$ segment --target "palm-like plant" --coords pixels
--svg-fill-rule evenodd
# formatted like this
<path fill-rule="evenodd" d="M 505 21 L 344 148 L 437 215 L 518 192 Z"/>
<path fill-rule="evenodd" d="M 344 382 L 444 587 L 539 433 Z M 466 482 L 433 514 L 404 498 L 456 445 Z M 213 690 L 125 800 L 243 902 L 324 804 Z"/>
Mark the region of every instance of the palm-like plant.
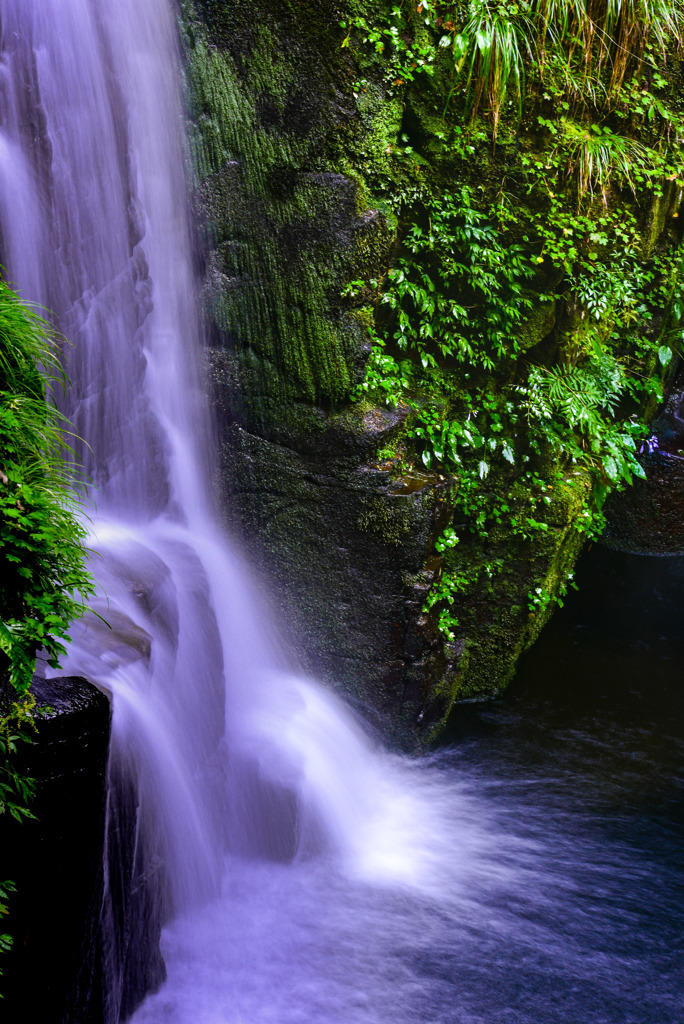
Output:
<path fill-rule="evenodd" d="M 618 178 L 634 191 L 634 175 L 647 159 L 647 148 L 635 139 L 613 133 L 610 129 L 594 125 L 587 126 L 563 119 L 560 146 L 567 155 L 569 172 L 576 174 L 579 196 L 600 190 L 605 203 L 607 185 L 612 178 Z"/>
<path fill-rule="evenodd" d="M 496 141 L 502 107 L 507 97 L 514 97 L 520 110 L 525 84 L 525 65 L 534 62 L 543 74 L 552 53 L 556 63 L 566 68 L 568 81 L 577 96 L 589 89 L 594 106 L 598 100 L 617 96 L 630 65 L 642 61 L 649 42 L 663 50 L 672 42 L 681 46 L 684 15 L 682 0 L 471 0 L 460 30 L 452 20 L 454 69 L 458 75 L 465 74 L 466 100 L 473 118 L 485 104 L 493 122 L 493 134 Z"/>
<path fill-rule="evenodd" d="M 466 90 L 471 100 L 472 113 L 474 117 L 484 101 L 488 105 L 493 124 L 493 135 L 496 140 L 502 106 L 508 94 L 513 93 L 520 109 L 523 98 L 525 58 L 531 59 L 535 25 L 521 9 L 512 17 L 508 3 L 477 0 L 471 5 L 469 18 L 455 43 L 455 52 L 459 70 L 465 65 L 468 69 Z"/>

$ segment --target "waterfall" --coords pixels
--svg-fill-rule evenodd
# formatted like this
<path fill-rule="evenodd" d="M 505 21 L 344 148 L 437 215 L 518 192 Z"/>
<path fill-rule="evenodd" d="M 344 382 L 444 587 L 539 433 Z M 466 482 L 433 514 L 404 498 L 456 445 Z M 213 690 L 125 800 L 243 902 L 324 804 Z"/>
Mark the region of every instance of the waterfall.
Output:
<path fill-rule="evenodd" d="M 63 404 L 79 438 L 79 456 L 92 483 L 93 511 L 89 535 L 99 596 L 75 633 L 64 670 L 87 677 L 111 695 L 114 710 L 110 779 L 108 899 L 154 876 L 154 898 L 165 921 L 194 911 L 219 895 L 227 857 L 289 863 L 317 855 L 334 856 L 355 872 L 403 877 L 412 872 L 411 837 L 422 812 L 394 777 L 400 768 L 374 746 L 341 702 L 289 669 L 244 563 L 217 525 L 210 501 L 211 430 L 198 367 L 201 345 L 185 179 L 178 43 L 171 0 L 4 0 L 1 25 L 0 230 L 7 275 L 26 297 L 49 309 L 69 342 L 64 354 L 71 385 Z M 107 1020 L 113 1023 L 132 1008 L 126 992 L 127 954 L 115 934 L 117 911 L 110 906 L 103 914 L 108 933 Z M 127 864 L 115 864 L 120 808 L 136 822 Z"/>
<path fill-rule="evenodd" d="M 51 310 L 69 343 L 63 353 L 72 383 L 63 404 L 81 438 L 79 455 L 94 486 L 90 541 L 100 594 L 75 634 L 63 669 L 86 676 L 112 696 L 113 717 L 101 934 L 103 1006 L 91 1014 L 100 1024 L 499 1024 L 598 1024 L 607 1020 L 680 1024 L 684 990 L 681 978 L 681 811 L 684 740 L 675 727 L 681 693 L 681 559 L 672 562 L 669 590 L 659 562 L 641 603 L 611 604 L 623 584 L 601 569 L 593 606 L 541 658 L 535 693 L 471 711 L 474 731 L 459 748 L 414 763 L 387 755 L 339 700 L 295 671 L 283 654 L 261 594 L 236 547 L 223 535 L 211 508 L 212 437 L 200 370 L 201 344 L 185 178 L 179 56 L 173 0 L 3 0 L 0 16 L 0 251 L 9 277 L 29 299 Z M 160 926 L 168 979 L 144 965 L 155 921 Z M 602 647 L 596 629 L 603 615 L 610 628 Z"/>

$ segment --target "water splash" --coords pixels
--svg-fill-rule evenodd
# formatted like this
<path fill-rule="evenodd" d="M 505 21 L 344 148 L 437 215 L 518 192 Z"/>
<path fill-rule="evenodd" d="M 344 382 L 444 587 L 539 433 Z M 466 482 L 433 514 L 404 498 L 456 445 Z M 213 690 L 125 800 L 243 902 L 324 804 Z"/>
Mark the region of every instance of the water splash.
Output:
<path fill-rule="evenodd" d="M 225 856 L 286 862 L 326 855 L 361 877 L 416 882 L 421 872 L 418 835 L 429 831 L 426 814 L 399 764 L 383 753 L 341 702 L 289 668 L 242 559 L 215 524 L 209 494 L 212 439 L 198 368 L 201 343 L 184 172 L 178 47 L 172 4 L 159 0 L 5 0 L 2 19 L 0 166 L 3 249 L 9 274 L 27 297 L 55 311 L 60 328 L 73 344 L 66 357 L 71 381 L 65 410 L 86 442 L 79 451 L 98 503 L 89 536 L 101 595 L 76 633 L 64 670 L 87 677 L 111 694 L 114 708 L 111 784 L 136 793 L 129 807 L 137 822 L 132 872 L 143 878 L 152 864 L 161 866 L 156 898 L 164 902 L 164 915 L 191 914 L 220 892 Z M 121 1013 L 123 964 L 110 965 L 109 1019 Z"/>

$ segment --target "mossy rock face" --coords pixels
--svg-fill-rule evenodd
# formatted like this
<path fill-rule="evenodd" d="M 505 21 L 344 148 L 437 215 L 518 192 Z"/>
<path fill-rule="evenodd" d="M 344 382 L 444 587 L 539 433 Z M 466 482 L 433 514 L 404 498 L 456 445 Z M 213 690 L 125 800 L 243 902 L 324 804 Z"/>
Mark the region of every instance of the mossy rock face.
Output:
<path fill-rule="evenodd" d="M 511 679 L 519 655 L 534 641 L 562 591 L 584 539 L 577 525 L 592 486 L 589 476 L 551 461 L 547 469 L 555 481 L 535 515 L 541 524 L 534 540 L 494 528 L 485 539 L 467 531 L 457 549 L 440 555 L 434 543 L 446 525 L 459 525 L 454 498 L 459 482 L 443 473 L 418 471 L 410 410 L 365 406 L 355 398 L 366 371 L 376 299 L 366 284 L 355 298 L 344 294 L 349 281 L 381 281 L 401 253 L 402 226 L 390 209 L 392 190 L 410 191 L 418 171 L 434 190 L 475 182 L 485 195 L 496 194 L 516 152 L 534 153 L 538 134 L 502 128 L 496 150 L 480 140 L 466 169 L 446 153 L 440 137 L 449 82 L 436 76 L 420 90 L 394 90 L 371 53 L 360 66 L 339 22 L 361 12 L 371 20 L 393 7 L 385 0 L 317 0 L 305 5 L 279 0 L 181 0 L 195 207 L 204 250 L 203 276 L 211 389 L 217 413 L 220 455 L 217 488 L 228 519 L 274 587 L 278 604 L 305 667 L 348 695 L 400 745 L 415 748 L 435 735 L 455 701 L 493 696 Z M 540 301 L 520 324 L 517 350 L 538 365 L 553 366 L 583 343 L 588 321 L 560 282 L 563 273 L 542 258 L 534 262 Z M 460 626 L 447 643 L 435 608 L 425 611 L 428 593 L 447 570 L 463 581 L 452 608 Z M 644 260 L 671 226 L 674 187 L 641 212 Z M 507 466 L 493 470 L 485 486 L 505 494 L 512 485 Z M 499 395 L 519 381 L 512 364 L 495 378 Z M 410 143 L 412 156 L 402 164 L 392 154 Z M 514 490 L 510 503 L 524 506 L 530 495 Z"/>
<path fill-rule="evenodd" d="M 533 547 L 522 541 L 515 543 L 505 536 L 498 540 L 494 535 L 485 545 L 475 542 L 454 553 L 451 566 L 470 577 L 470 584 L 454 606 L 465 639 L 459 653 L 466 667 L 453 682 L 451 696 L 454 701 L 491 696 L 505 686 L 513 676 L 518 658 L 534 641 L 552 613 L 554 605 L 552 598 L 563 590 L 584 542 L 584 538 L 574 527 L 590 485 L 587 475 L 578 474 L 561 481 L 552 494 L 545 519 L 546 528 L 536 539 Z M 529 594 L 542 597 L 534 608 L 530 607 Z"/>
<path fill-rule="evenodd" d="M 244 399 L 243 415 L 261 434 L 281 433 L 281 406 L 304 402 L 328 407 L 346 401 L 363 374 L 363 331 L 339 298 L 342 285 L 355 274 L 364 275 L 386 267 L 395 233 L 361 195 L 360 182 L 339 170 L 346 139 L 362 139 L 367 135 L 349 87 L 350 70 L 339 47 L 340 30 L 327 4 L 296 10 L 287 4 L 238 3 L 187 3 L 183 4 L 192 155 L 197 183 L 196 204 L 206 235 L 205 306 L 220 347 L 232 347 L 239 364 Z"/>
<path fill-rule="evenodd" d="M 376 459 L 377 450 L 403 429 L 405 413 L 350 404 L 351 392 L 363 378 L 369 347 L 363 314 L 339 298 L 345 281 L 382 274 L 389 264 L 397 226 L 369 202 L 362 162 L 385 167 L 387 147 L 401 129 L 401 104 L 385 102 L 379 85 L 357 107 L 350 84 L 352 73 L 333 6 L 204 2 L 183 6 L 196 187 L 195 204 L 206 234 L 205 305 L 211 330 L 210 377 L 219 418 L 221 469 L 220 488 L 233 529 L 241 533 L 275 588 L 282 617 L 306 667 L 346 693 L 401 746 L 414 746 L 445 713 L 446 704 L 439 690 L 449 669 L 440 634 L 421 608 L 442 563 L 434 554 L 434 542 L 447 518 L 449 481 L 436 473 L 399 473 Z"/>
<path fill-rule="evenodd" d="M 418 734 L 444 716 L 444 705 L 434 695 L 447 669 L 442 649 L 421 609 L 441 562 L 431 554 L 444 515 L 449 482 L 426 473 L 422 480 L 396 478 L 387 467 L 353 457 L 340 458 L 334 427 L 317 453 L 296 451 L 233 426 L 224 438 L 222 453 L 226 478 L 232 481 L 229 509 L 244 532 L 253 556 L 267 569 L 280 603 L 280 622 L 308 671 L 341 688 L 388 735 L 404 746 L 415 745 Z"/>

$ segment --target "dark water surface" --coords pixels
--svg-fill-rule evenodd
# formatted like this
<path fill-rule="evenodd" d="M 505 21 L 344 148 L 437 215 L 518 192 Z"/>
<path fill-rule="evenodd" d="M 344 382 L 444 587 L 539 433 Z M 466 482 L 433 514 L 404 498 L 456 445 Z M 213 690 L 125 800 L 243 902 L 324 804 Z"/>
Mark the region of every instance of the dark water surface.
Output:
<path fill-rule="evenodd" d="M 459 976 L 450 980 L 458 1002 L 467 991 L 476 1011 L 472 1019 L 455 1013 L 451 1019 L 528 1022 L 682 1024 L 684 1016 L 684 558 L 627 555 L 595 546 L 581 561 L 577 575 L 580 591 L 572 595 L 520 666 L 518 678 L 502 700 L 461 710 L 449 739 L 455 745 L 437 754 L 442 769 L 464 775 L 504 829 L 537 845 L 531 875 L 498 903 L 494 914 L 510 926 L 507 935 L 477 936 L 449 961 Z"/>

